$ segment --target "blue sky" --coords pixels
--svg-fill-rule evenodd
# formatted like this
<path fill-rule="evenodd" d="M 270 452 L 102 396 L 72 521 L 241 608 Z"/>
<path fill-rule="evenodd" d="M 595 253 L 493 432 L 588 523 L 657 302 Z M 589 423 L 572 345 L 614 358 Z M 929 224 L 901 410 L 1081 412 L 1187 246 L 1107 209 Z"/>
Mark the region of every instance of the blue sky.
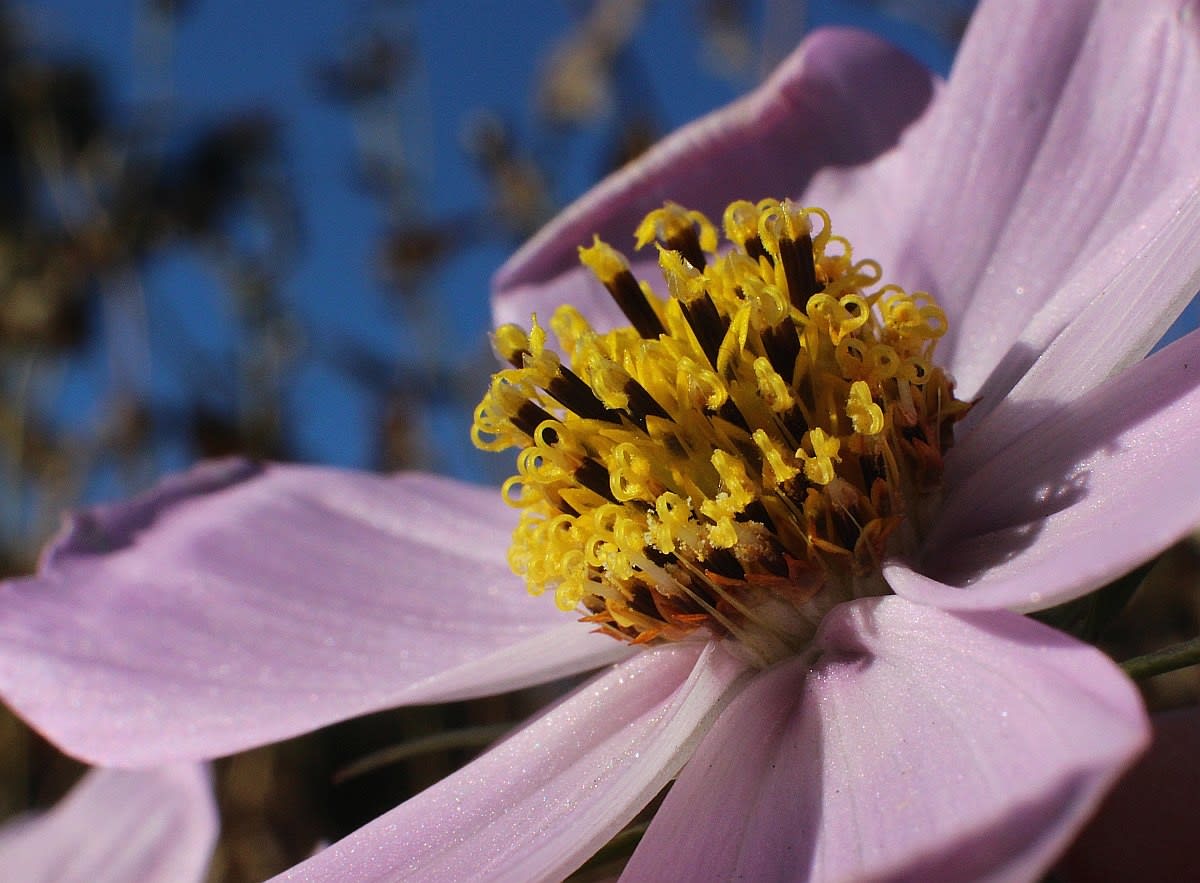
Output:
<path fill-rule="evenodd" d="M 509 248 L 497 240 L 448 263 L 432 282 L 436 308 L 431 331 L 417 336 L 372 275 L 372 258 L 384 220 L 379 204 L 350 185 L 355 143 L 349 114 L 315 94 L 314 65 L 335 55 L 365 19 L 366 5 L 329 0 L 314 2 L 195 0 L 175 34 L 170 72 L 176 118 L 185 128 L 240 110 L 268 107 L 283 124 L 287 170 L 298 191 L 305 250 L 282 292 L 299 321 L 302 339 L 321 347 L 347 338 L 361 341 L 379 359 L 402 366 L 420 358 L 444 358 L 450 365 L 486 347 L 488 278 Z M 535 131 L 532 101 L 546 48 L 571 27 L 573 5 L 555 0 L 429 2 L 391 3 L 392 19 L 415 36 L 420 55 L 416 76 L 403 101 L 408 121 L 398 135 L 415 162 L 420 211 L 429 219 L 451 217 L 481 204 L 485 184 L 460 147 L 460 133 L 472 114 L 484 109 L 497 112 L 523 134 Z M 652 2 L 627 62 L 670 128 L 731 100 L 753 83 L 716 77 L 703 63 L 695 33 L 695 3 Z M 98 59 L 120 102 L 139 98 L 137 4 L 131 0 L 98 4 L 85 0 L 45 0 L 25 7 L 36 33 L 55 50 Z M 361 466 L 370 460 L 371 439 L 361 428 L 376 418 L 377 402 L 327 368 L 304 369 L 287 392 L 297 455 L 302 459 Z M 219 334 L 228 305 L 210 271 L 193 257 L 178 253 L 153 263 L 143 283 L 170 311 L 149 316 L 152 349 L 169 353 L 180 322 L 220 360 L 235 344 Z M 934 0 L 870 4 L 856 0 L 809 3 L 807 25 L 853 24 L 881 32 L 944 73 L 951 58 L 948 45 L 914 23 L 880 13 L 880 6 L 928 12 L 939 7 Z M 470 407 L 455 402 L 434 408 L 425 418 L 435 440 L 427 466 L 478 480 L 508 469 L 507 464 L 487 464 L 466 439 Z M 591 183 L 608 130 L 598 124 L 554 154 L 555 194 L 562 201 L 576 196 Z M 158 398 L 180 397 L 187 381 L 179 367 L 161 359 L 151 363 L 147 381 Z M 98 356 L 72 374 L 77 408 L 102 407 L 92 390 L 105 365 Z M 770 44 L 777 52 L 794 45 L 799 15 L 775 19 Z M 790 9 L 775 0 L 775 14 Z"/>

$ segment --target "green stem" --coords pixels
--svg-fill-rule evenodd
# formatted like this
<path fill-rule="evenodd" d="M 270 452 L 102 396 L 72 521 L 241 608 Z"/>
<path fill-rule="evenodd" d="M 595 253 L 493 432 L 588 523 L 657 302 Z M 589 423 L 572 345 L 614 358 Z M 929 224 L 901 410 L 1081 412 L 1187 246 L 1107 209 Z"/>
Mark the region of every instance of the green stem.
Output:
<path fill-rule="evenodd" d="M 1120 665 L 1131 678 L 1140 680 L 1185 667 L 1200 664 L 1200 637 L 1171 645 L 1153 652 L 1124 661 Z"/>
<path fill-rule="evenodd" d="M 448 730 L 431 736 L 416 738 L 372 753 L 338 770 L 332 780 L 337 784 L 385 766 L 403 761 L 423 754 L 460 749 L 479 749 L 495 741 L 515 728 L 516 722 L 510 721 Z"/>

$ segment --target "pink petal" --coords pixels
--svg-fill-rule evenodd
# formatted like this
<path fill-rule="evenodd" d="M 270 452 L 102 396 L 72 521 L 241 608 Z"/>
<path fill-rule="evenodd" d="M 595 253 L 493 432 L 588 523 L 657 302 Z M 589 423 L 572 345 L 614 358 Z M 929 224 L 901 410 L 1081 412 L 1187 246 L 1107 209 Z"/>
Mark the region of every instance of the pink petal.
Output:
<path fill-rule="evenodd" d="M 1146 755 L 1117 785 L 1057 869 L 1058 875 L 1068 882 L 1114 880 L 1200 880 L 1200 852 L 1196 843 L 1197 821 L 1200 817 L 1200 708 L 1190 707 L 1153 715 L 1154 741 Z"/>
<path fill-rule="evenodd" d="M 0 865 L 5 879 L 27 883 L 74 881 L 93 883 L 183 883 L 204 880 L 218 833 L 217 810 L 206 771 L 193 764 L 147 771 L 92 770 L 53 810 L 0 828 Z"/>
<path fill-rule="evenodd" d="M 1036 355 L 1075 314 L 1114 281 L 1124 261 L 1112 259 L 1111 251 L 1137 262 L 1136 251 L 1151 235 L 1162 234 L 1200 177 L 1200 115 L 1190 112 L 1200 99 L 1200 17 L 1192 0 L 1128 3 L 1121 0 L 1047 0 L 1015 4 L 993 0 L 978 8 L 947 85 L 926 123 L 903 142 L 902 152 L 918 159 L 923 176 L 912 179 L 913 160 L 881 165 L 879 174 L 901 176 L 889 189 L 901 196 L 889 214 L 900 234 L 896 243 L 857 243 L 860 253 L 878 252 L 888 276 L 902 285 L 932 290 L 954 321 L 941 351 L 966 398 L 985 393 L 984 410 L 1000 400 Z M 1155 298 L 1148 298 L 1135 278 L 1132 290 L 1140 308 L 1121 318 L 1133 338 L 1141 340 L 1145 326 L 1160 326 L 1168 312 L 1178 309 L 1195 261 L 1155 268 L 1149 260 L 1139 265 L 1160 274 Z"/>
<path fill-rule="evenodd" d="M 282 879 L 297 881 L 408 879 L 425 881 L 500 880 L 524 881 L 560 879 L 578 867 L 625 824 L 674 776 L 731 692 L 742 682 L 747 669 L 714 643 L 701 651 L 697 645 L 678 644 L 642 653 L 602 674 L 524 729 L 472 763 L 284 875 Z"/>
<path fill-rule="evenodd" d="M 1109 383 L 1068 404 L 1041 403 L 1042 420 L 962 481 L 950 487 L 916 568 L 897 563 L 885 566 L 885 577 L 896 593 L 915 601 L 955 609 L 1006 608 L 1021 611 L 1039 610 L 1076 597 L 1123 575 L 1193 529 L 1200 520 L 1200 459 L 1196 455 L 1196 440 L 1200 427 L 1200 332 L 1194 332 L 1134 366 Z"/>
<path fill-rule="evenodd" d="M 394 705 L 487 695 L 606 664 L 627 655 L 629 650 L 558 611 L 550 598 L 530 598 L 504 561 L 514 515 L 495 492 L 421 475 L 385 477 L 319 468 L 221 463 L 201 467 L 133 501 L 80 514 L 50 552 L 38 577 L 8 583 L 0 595 L 0 693 L 18 712 L 66 750 L 95 762 L 121 766 L 216 756 L 290 736 L 339 719 Z"/>
<path fill-rule="evenodd" d="M 1142 358 L 1157 343 L 1181 307 L 1200 289 L 1200 263 L 1194 246 L 1200 239 L 1200 178 L 1185 195 L 1169 190 L 1139 219 L 1130 219 L 1128 234 L 1100 254 L 1068 282 L 1057 296 L 1070 306 L 1064 316 L 1047 306 L 1024 332 L 1021 345 L 1033 363 L 1001 402 L 983 402 L 980 417 L 968 417 L 969 433 L 957 443 L 953 463 L 958 474 L 969 474 L 979 468 L 991 453 L 1026 432 L 1041 414 L 1046 400 L 1070 401 Z M 1076 307 L 1085 296 L 1092 298 L 1085 307 Z"/>
<path fill-rule="evenodd" d="M 746 97 L 677 131 L 634 163 L 611 176 L 563 212 L 502 267 L 494 280 L 496 321 L 527 323 L 532 311 L 546 319 L 554 307 L 568 300 L 587 311 L 605 309 L 603 297 L 578 269 L 577 246 L 589 244 L 594 232 L 624 251 L 631 245 L 635 228 L 646 212 L 671 199 L 719 219 L 728 201 L 800 194 L 816 170 L 829 165 L 852 165 L 865 162 L 894 144 L 903 128 L 922 112 L 932 96 L 929 73 L 910 57 L 866 33 L 839 29 L 819 31 L 809 36 L 764 85 Z"/>
<path fill-rule="evenodd" d="M 734 698 L 684 769 L 627 868 L 622 881 L 761 880 L 1037 880 L 1147 741 L 1147 727 L 1136 689 L 1100 652 L 1036 622 L 1004 612 L 957 616 L 890 597 L 843 604 L 828 615 L 816 640 L 821 653 L 815 663 L 796 658 L 769 671 Z"/>

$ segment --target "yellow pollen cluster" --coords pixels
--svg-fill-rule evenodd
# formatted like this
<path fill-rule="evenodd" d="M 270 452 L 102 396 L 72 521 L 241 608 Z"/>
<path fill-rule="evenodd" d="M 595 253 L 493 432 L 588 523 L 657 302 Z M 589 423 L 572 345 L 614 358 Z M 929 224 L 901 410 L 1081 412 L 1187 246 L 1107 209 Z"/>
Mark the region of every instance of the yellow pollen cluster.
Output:
<path fill-rule="evenodd" d="M 832 603 L 879 590 L 878 564 L 912 502 L 937 488 L 954 423 L 968 407 L 953 398 L 951 380 L 931 361 L 935 343 L 947 328 L 944 314 L 929 296 L 882 284 L 879 264 L 854 258 L 849 242 L 833 234 L 827 213 L 782 200 L 730 204 L 723 217 L 725 248 L 708 218 L 670 203 L 650 214 L 635 233 L 638 249 L 656 241 L 667 297 L 661 298 L 634 276 L 624 256 L 600 240 L 580 249 L 581 260 L 608 289 L 630 326 L 598 334 L 575 308 L 563 306 L 550 319 L 556 347 L 535 317 L 529 331 L 511 324 L 496 330 L 494 346 L 511 367 L 496 374 L 474 417 L 473 438 L 485 450 L 518 449 L 517 474 L 503 486 L 505 500 L 522 511 L 509 561 L 534 594 L 551 589 L 563 610 L 586 609 L 585 618 L 617 637 L 636 642 L 725 633 L 762 646 L 796 648 Z"/>

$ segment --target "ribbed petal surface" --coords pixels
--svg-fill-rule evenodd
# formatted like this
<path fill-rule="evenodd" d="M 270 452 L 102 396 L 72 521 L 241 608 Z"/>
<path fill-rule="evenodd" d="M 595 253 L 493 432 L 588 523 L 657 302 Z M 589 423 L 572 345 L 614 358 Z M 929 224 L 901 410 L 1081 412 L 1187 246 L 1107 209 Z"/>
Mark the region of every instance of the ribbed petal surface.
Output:
<path fill-rule="evenodd" d="M 1042 420 L 979 469 L 950 488 L 916 569 L 902 564 L 885 565 L 884 575 L 896 593 L 915 601 L 949 608 L 1038 610 L 1069 600 L 1115 579 L 1150 558 L 1200 524 L 1200 463 L 1195 444 L 1200 434 L 1200 332 L 1194 332 L 1122 373 L 1119 377 L 1068 404 L 1042 403 Z"/>
<path fill-rule="evenodd" d="M 1169 235 L 1170 220 L 1200 183 L 1200 115 L 1188 111 L 1200 100 L 1200 17 L 1196 1 L 1055 0 L 1023 3 L 983 2 L 974 16 L 947 85 L 928 119 L 902 143 L 903 158 L 882 163 L 876 174 L 893 180 L 861 183 L 893 195 L 888 216 L 895 241 L 855 242 L 859 251 L 882 259 L 888 279 L 935 293 L 952 321 L 940 350 L 966 398 L 985 395 L 978 417 L 999 402 L 1037 355 L 1080 310 L 1111 285 L 1122 283 L 1136 300 L 1142 288 L 1138 277 L 1122 278 L 1120 272 L 1154 235 Z M 1139 265 L 1154 274 L 1157 297 L 1130 311 L 1131 339 L 1148 348 L 1149 327 L 1162 327 L 1190 296 L 1195 259 L 1161 267 L 1148 260 Z"/>
<path fill-rule="evenodd" d="M 738 694 L 685 767 L 623 875 L 622 881 L 752 880 L 761 883 L 809 880 L 1035 880 L 1085 821 L 1107 789 L 1147 742 L 1148 729 L 1134 685 L 1099 651 L 1025 618 L 1004 612 L 957 616 L 892 597 L 843 604 L 827 617 L 816 642 L 822 653 L 813 667 L 799 658 L 772 669 Z"/>
<path fill-rule="evenodd" d="M 626 648 L 556 610 L 550 598 L 530 598 L 504 562 L 514 514 L 493 491 L 420 475 L 385 477 L 320 468 L 217 463 L 166 482 L 140 499 L 78 515 L 51 551 L 37 577 L 9 583 L 0 595 L 0 692 L 23 716 L 64 749 L 94 762 L 129 766 L 220 755 L 290 736 L 350 716 L 409 702 L 431 702 L 500 692 L 606 664 L 629 654 Z"/>
<path fill-rule="evenodd" d="M 575 693 L 534 722 L 459 771 L 282 876 L 285 881 L 353 880 L 357 882 L 402 880 L 453 883 L 466 880 L 510 881 L 517 883 L 560 880 L 584 862 L 638 812 L 679 769 L 730 694 L 745 676 L 745 668 L 714 643 L 701 651 L 697 645 L 677 645 L 647 651 L 615 667 Z"/>
<path fill-rule="evenodd" d="M 1064 285 L 1062 299 L 1073 307 L 1081 301 L 1081 290 L 1092 299 L 1072 315 L 1062 315 L 1051 309 L 1041 312 L 1018 346 L 1032 363 L 1016 385 L 999 402 L 985 390 L 977 408 L 959 428 L 952 465 L 947 480 L 976 471 L 993 453 L 1031 429 L 1045 414 L 1049 403 L 1071 401 L 1145 356 L 1160 339 L 1179 310 L 1200 288 L 1200 260 L 1194 244 L 1200 240 L 1200 180 L 1185 194 L 1169 191 L 1139 219 L 1132 219 L 1128 229 L 1138 232 L 1115 243 Z M 1058 328 L 1063 330 L 1047 344 L 1043 342 Z M 1037 330 L 1048 323 L 1048 333 Z"/>

